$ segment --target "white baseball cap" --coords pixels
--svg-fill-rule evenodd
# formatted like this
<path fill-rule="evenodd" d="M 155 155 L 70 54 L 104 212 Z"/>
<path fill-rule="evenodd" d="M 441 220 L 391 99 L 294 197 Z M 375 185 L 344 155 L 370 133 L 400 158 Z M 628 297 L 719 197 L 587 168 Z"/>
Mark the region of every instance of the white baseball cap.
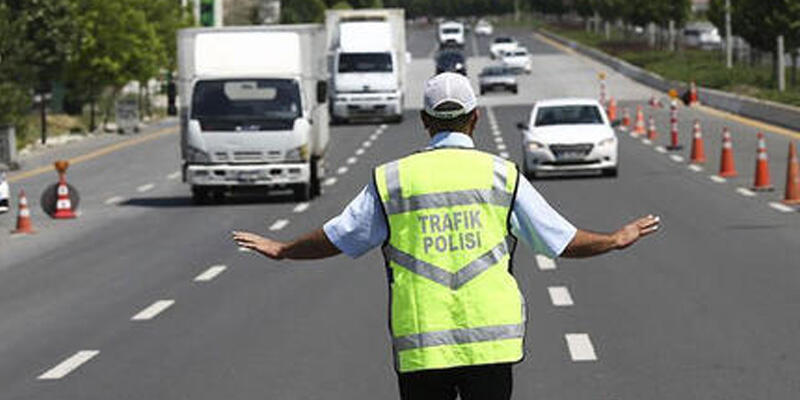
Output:
<path fill-rule="evenodd" d="M 424 91 L 424 111 L 430 116 L 441 119 L 452 119 L 469 113 L 474 110 L 477 104 L 477 100 L 469 80 L 464 76 L 460 74 L 451 72 L 444 72 L 433 77 L 426 81 Z"/>

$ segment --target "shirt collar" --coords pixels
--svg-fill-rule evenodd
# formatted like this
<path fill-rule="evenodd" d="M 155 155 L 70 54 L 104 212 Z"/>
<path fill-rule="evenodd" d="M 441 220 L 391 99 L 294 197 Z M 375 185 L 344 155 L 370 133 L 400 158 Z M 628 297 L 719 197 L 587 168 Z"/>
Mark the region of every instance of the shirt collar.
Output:
<path fill-rule="evenodd" d="M 436 134 L 432 137 L 427 148 L 456 147 L 474 148 L 475 146 L 471 137 L 465 134 L 458 132 L 450 132 L 444 131 Z"/>

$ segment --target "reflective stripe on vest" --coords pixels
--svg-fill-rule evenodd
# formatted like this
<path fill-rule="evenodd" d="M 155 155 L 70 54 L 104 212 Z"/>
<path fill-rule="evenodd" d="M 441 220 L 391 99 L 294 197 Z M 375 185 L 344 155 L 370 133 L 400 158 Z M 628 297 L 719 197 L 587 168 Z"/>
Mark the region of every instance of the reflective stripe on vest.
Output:
<path fill-rule="evenodd" d="M 410 335 L 399 337 L 394 339 L 394 346 L 397 351 L 409 350 L 419 348 L 446 345 L 452 345 L 499 340 L 519 338 L 524 337 L 525 330 L 523 324 L 510 324 L 505 325 L 460 329 L 423 333 Z"/>

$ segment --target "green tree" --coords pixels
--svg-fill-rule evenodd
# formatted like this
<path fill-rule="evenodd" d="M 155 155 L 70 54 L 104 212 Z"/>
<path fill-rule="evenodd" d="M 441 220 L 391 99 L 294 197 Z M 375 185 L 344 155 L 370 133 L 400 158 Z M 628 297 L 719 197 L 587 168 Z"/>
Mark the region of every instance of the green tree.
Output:
<path fill-rule="evenodd" d="M 282 23 L 298 23 L 319 22 L 323 22 L 326 5 L 323 0 L 283 0 L 281 4 L 281 19 Z"/>

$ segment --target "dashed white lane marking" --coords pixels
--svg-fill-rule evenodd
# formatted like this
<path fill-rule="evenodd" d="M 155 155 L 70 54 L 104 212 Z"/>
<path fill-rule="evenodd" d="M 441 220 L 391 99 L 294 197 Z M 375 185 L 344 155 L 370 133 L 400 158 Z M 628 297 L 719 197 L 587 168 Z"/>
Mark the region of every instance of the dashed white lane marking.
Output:
<path fill-rule="evenodd" d="M 269 228 L 270 231 L 277 231 L 282 229 L 286 227 L 289 223 L 290 222 L 286 219 L 279 219 L 274 222 Z"/>
<path fill-rule="evenodd" d="M 378 138 L 379 134 L 377 133 L 373 133 L 375 134 L 370 135 L 369 139 L 372 141 L 374 141 Z"/>
<path fill-rule="evenodd" d="M 679 155 L 674 154 L 669 156 L 670 159 L 675 162 L 683 162 L 684 160 L 684 158 L 683 157 Z"/>
<path fill-rule="evenodd" d="M 337 169 L 337 174 L 341 175 L 346 173 L 348 172 L 348 168 L 346 166 L 342 166 Z"/>
<path fill-rule="evenodd" d="M 119 196 L 114 196 L 110 198 L 109 198 L 104 201 L 104 204 L 109 205 L 117 204 L 123 202 L 125 199 L 123 197 Z"/>
<path fill-rule="evenodd" d="M 584 333 L 567 333 L 565 337 L 572 361 L 578 362 L 585 361 L 596 361 L 597 359 L 596 354 L 589 335 Z"/>
<path fill-rule="evenodd" d="M 642 143 L 646 145 L 651 145 L 652 143 L 652 141 L 648 139 L 644 138 L 646 139 L 642 139 Z"/>
<path fill-rule="evenodd" d="M 146 192 L 153 189 L 155 186 L 154 184 L 150 183 L 146 184 L 137 187 L 136 191 L 141 193 Z"/>
<path fill-rule="evenodd" d="M 794 212 L 796 211 L 794 208 L 784 204 L 777 202 L 771 202 L 770 201 L 769 206 L 774 209 L 781 212 L 788 213 Z"/>
<path fill-rule="evenodd" d="M 305 211 L 309 208 L 310 204 L 307 202 L 297 204 L 293 209 L 293 212 L 296 213 L 301 213 Z"/>
<path fill-rule="evenodd" d="M 666 153 L 667 151 L 667 149 L 665 147 L 661 146 L 657 146 L 654 148 L 656 152 L 662 153 Z"/>
<path fill-rule="evenodd" d="M 364 148 L 360 148 L 355 151 L 356 156 L 357 155 L 363 155 L 365 151 Z"/>
<path fill-rule="evenodd" d="M 556 269 L 556 265 L 554 260 L 547 257 L 546 256 L 537 254 L 535 257 L 537 265 L 540 270 L 554 270 Z"/>
<path fill-rule="evenodd" d="M 553 305 L 559 307 L 566 307 L 571 306 L 574 304 L 571 296 L 569 291 L 566 287 L 562 286 L 553 286 L 547 288 Z"/>
<path fill-rule="evenodd" d="M 159 300 L 155 302 L 135 315 L 130 319 L 133 321 L 139 321 L 150 320 L 170 307 L 176 302 L 170 298 L 166 300 Z"/>
<path fill-rule="evenodd" d="M 752 197 L 756 196 L 756 193 L 748 189 L 743 187 L 740 187 L 736 189 L 736 192 L 744 196 L 748 197 Z"/>
<path fill-rule="evenodd" d="M 209 268 L 194 278 L 194 281 L 199 282 L 207 282 L 212 280 L 228 268 L 224 265 L 214 265 Z"/>
<path fill-rule="evenodd" d="M 181 171 L 176 171 L 172 173 L 171 173 L 165 177 L 169 180 L 171 180 L 178 179 L 181 175 Z"/>
<path fill-rule="evenodd" d="M 324 186 L 330 186 L 334 185 L 337 181 L 337 178 L 333 177 L 328 177 L 323 183 Z"/>
<path fill-rule="evenodd" d="M 502 137 L 495 137 L 494 139 L 495 143 L 502 143 L 503 141 Z"/>
<path fill-rule="evenodd" d="M 239 246 L 241 247 L 238 247 L 238 251 L 241 252 L 252 252 L 254 251 L 248 248 L 243 247 Z"/>
<path fill-rule="evenodd" d="M 691 171 L 699 172 L 703 171 L 703 167 L 699 165 L 693 164 L 692 164 L 688 166 L 688 169 L 693 170 Z"/>
<path fill-rule="evenodd" d="M 708 178 L 717 183 L 724 183 L 727 181 L 726 178 L 716 175 L 712 175 Z"/>
<path fill-rule="evenodd" d="M 379 129 L 384 130 L 388 128 L 388 125 L 386 124 L 381 124 L 379 127 Z"/>
<path fill-rule="evenodd" d="M 42 380 L 56 380 L 64 377 L 85 363 L 99 354 L 100 350 L 81 350 L 63 361 L 51 369 L 38 376 L 37 379 Z"/>
<path fill-rule="evenodd" d="M 498 143 L 500 144 L 497 144 L 497 149 L 500 150 L 506 150 L 506 145 L 502 143 Z"/>
<path fill-rule="evenodd" d="M 510 157 L 509 153 L 504 151 L 503 151 L 499 153 L 500 156 L 507 159 L 508 158 Z"/>
<path fill-rule="evenodd" d="M 362 147 L 367 148 L 371 147 L 372 143 L 372 142 L 368 140 L 369 141 L 365 141 L 362 143 Z"/>
<path fill-rule="evenodd" d="M 357 158 L 355 157 L 350 157 L 346 160 L 347 164 L 353 165 L 357 162 Z"/>
<path fill-rule="evenodd" d="M 495 136 L 501 136 L 501 132 L 498 130 L 493 130 L 492 133 Z"/>

